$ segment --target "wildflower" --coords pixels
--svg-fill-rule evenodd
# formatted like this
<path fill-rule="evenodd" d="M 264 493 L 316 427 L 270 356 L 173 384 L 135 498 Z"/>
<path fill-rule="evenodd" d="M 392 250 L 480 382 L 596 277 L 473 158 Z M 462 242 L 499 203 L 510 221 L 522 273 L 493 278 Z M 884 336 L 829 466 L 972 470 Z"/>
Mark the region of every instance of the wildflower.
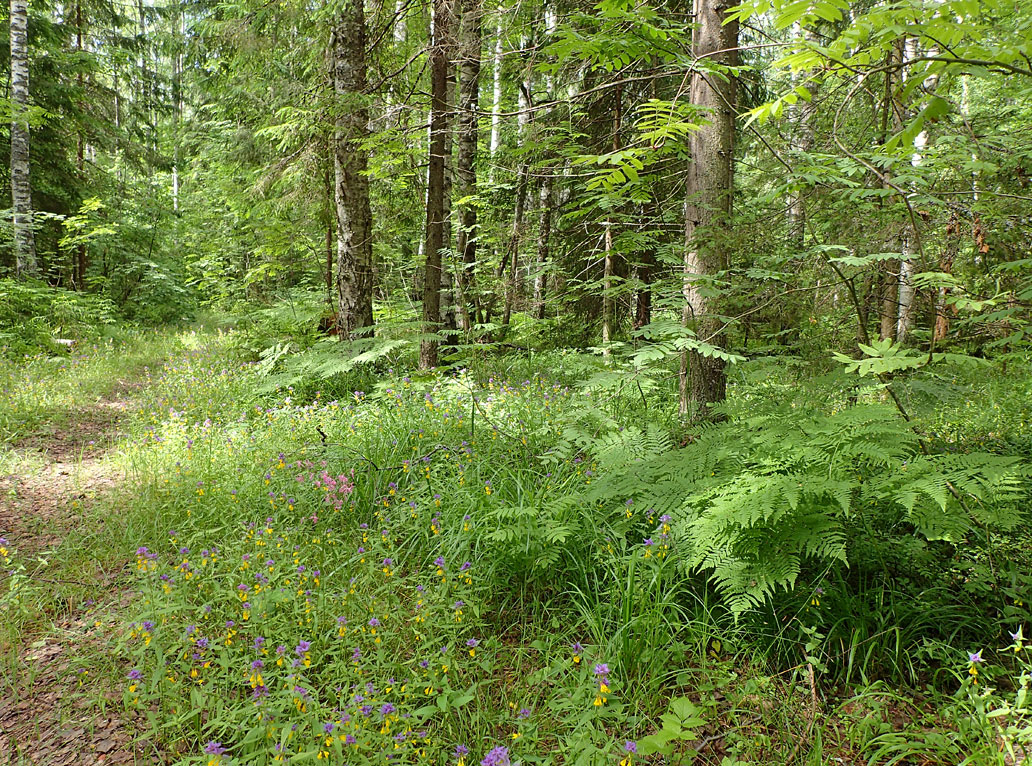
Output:
<path fill-rule="evenodd" d="M 479 641 L 475 638 L 470 638 L 466 643 L 466 645 L 469 649 L 469 653 L 470 657 L 474 657 L 476 648 L 479 644 Z"/>
<path fill-rule="evenodd" d="M 295 654 L 302 655 L 310 650 L 310 642 L 302 640 L 295 649 Z"/>
<path fill-rule="evenodd" d="M 983 662 L 981 655 L 981 649 L 977 652 L 969 655 L 969 659 L 970 663 L 974 664 Z"/>
<path fill-rule="evenodd" d="M 491 750 L 481 761 L 481 766 L 510 766 L 511 762 L 507 748 L 499 746 Z"/>
<path fill-rule="evenodd" d="M 637 743 L 629 740 L 625 742 L 624 748 L 626 755 L 620 762 L 620 766 L 628 766 L 632 763 L 633 755 L 637 753 Z"/>
<path fill-rule="evenodd" d="M 226 748 L 221 745 L 221 743 L 213 740 L 208 743 L 205 747 L 204 752 L 210 755 L 220 755 L 225 754 Z"/>
<path fill-rule="evenodd" d="M 395 707 L 390 703 L 386 703 L 382 706 L 380 711 L 381 715 L 385 717 L 395 712 Z"/>

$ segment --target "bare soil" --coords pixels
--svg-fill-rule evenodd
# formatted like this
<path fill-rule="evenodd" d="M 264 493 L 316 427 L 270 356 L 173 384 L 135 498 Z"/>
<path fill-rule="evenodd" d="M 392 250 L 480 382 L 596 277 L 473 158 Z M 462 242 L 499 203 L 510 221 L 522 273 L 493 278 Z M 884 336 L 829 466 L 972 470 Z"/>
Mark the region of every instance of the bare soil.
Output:
<path fill-rule="evenodd" d="M 17 474 L 0 476 L 0 536 L 6 537 L 19 560 L 38 573 L 33 577 L 50 588 L 54 597 L 45 608 L 43 617 L 21 635 L 14 646 L 0 646 L 7 656 L 0 661 L 0 764 L 36 764 L 48 766 L 153 763 L 158 760 L 153 751 L 133 742 L 136 733 L 108 679 L 91 677 L 80 657 L 111 656 L 118 612 L 126 607 L 132 596 L 122 582 L 123 561 L 103 570 L 77 574 L 93 581 L 46 580 L 49 569 L 40 562 L 60 555 L 60 547 L 84 528 L 86 512 L 97 499 L 117 488 L 125 477 L 109 458 L 120 437 L 120 423 L 130 405 L 129 396 L 136 385 L 132 382 L 120 382 L 110 394 L 14 445 L 19 457 Z M 62 595 L 65 585 L 92 587 L 105 593 L 96 603 Z"/>

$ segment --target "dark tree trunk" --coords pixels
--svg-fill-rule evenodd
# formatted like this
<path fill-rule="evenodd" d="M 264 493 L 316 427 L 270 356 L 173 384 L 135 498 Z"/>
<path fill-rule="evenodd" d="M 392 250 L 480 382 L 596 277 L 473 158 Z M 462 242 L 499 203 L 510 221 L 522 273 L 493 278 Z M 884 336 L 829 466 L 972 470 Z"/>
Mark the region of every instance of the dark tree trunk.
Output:
<path fill-rule="evenodd" d="M 694 328 L 699 339 L 717 347 L 723 343 L 721 321 L 700 282 L 728 268 L 729 259 L 733 179 L 733 143 L 737 80 L 734 76 L 720 77 L 695 71 L 691 83 L 691 103 L 705 112 L 708 121 L 690 139 L 691 162 L 688 173 L 686 215 L 686 247 L 683 272 L 684 322 Z M 727 66 L 737 65 L 738 21 L 726 21 L 724 17 L 729 5 L 722 0 L 695 0 L 695 20 L 697 25 L 693 33 L 693 55 Z M 695 417 L 705 417 L 710 406 L 723 400 L 726 394 L 726 377 L 723 360 L 694 352 L 682 355 L 680 381 L 680 411 L 685 415 L 693 406 Z"/>

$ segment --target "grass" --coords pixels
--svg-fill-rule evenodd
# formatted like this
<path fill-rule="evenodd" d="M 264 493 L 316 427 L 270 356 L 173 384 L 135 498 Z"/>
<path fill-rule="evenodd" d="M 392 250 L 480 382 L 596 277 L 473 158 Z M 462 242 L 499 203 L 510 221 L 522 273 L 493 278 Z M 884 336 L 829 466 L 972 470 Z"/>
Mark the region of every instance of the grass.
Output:
<path fill-rule="evenodd" d="M 9 445 L 75 417 L 86 403 L 119 391 L 128 399 L 127 437 L 106 460 L 128 478 L 93 504 L 44 565 L 19 557 L 19 540 L 9 541 L 5 597 L 4 663 L 15 668 L 19 649 L 57 616 L 90 607 L 101 621 L 114 617 L 113 651 L 82 651 L 75 668 L 114 687 L 146 738 L 177 763 L 353 762 L 477 763 L 497 746 L 522 763 L 612 763 L 637 760 L 708 763 L 823 763 L 838 756 L 870 762 L 957 763 L 961 752 L 993 757 L 1000 722 L 1013 727 L 1012 741 L 1029 735 L 1024 699 L 1006 697 L 1028 683 L 1023 651 L 990 655 L 1004 617 L 1013 626 L 1023 613 L 978 607 L 980 590 L 965 594 L 860 568 L 803 572 L 807 584 L 736 621 L 711 585 L 685 565 L 687 549 L 663 517 L 630 501 L 615 508 L 586 505 L 582 499 L 609 465 L 590 446 L 599 423 L 626 428 L 660 416 L 643 392 L 580 389 L 596 361 L 548 354 L 549 371 L 520 360 L 481 364 L 474 374 L 416 378 L 384 371 L 357 393 L 335 382 L 264 392 L 259 369 L 231 355 L 232 337 L 202 331 L 132 336 L 65 360 L 35 359 L 0 367 L 5 398 L 0 420 Z M 962 381 L 968 392 L 982 385 L 999 405 L 968 420 L 951 402 L 938 410 L 913 393 L 916 418 L 967 446 L 998 432 L 1028 383 L 1013 364 L 1006 372 Z M 794 387 L 791 371 L 758 366 L 740 372 L 730 407 L 745 411 L 782 397 L 816 398 Z M 1 457 L 6 473 L 41 467 L 13 449 Z M 984 638 L 986 666 L 964 662 L 971 640 Z M 823 380 L 822 400 L 839 407 L 847 398 Z M 1028 437 L 1021 420 L 1007 425 L 1007 445 Z M 997 675 L 997 693 L 966 670 Z M 137 594 L 127 608 L 111 597 L 127 587 Z M 982 566 L 975 558 L 953 560 L 950 566 Z"/>

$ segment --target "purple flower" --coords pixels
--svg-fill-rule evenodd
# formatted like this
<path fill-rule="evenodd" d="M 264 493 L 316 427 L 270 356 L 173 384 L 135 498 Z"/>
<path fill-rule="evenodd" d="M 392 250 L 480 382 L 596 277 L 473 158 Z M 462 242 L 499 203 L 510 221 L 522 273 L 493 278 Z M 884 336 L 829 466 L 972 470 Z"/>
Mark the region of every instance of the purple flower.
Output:
<path fill-rule="evenodd" d="M 437 567 L 444 568 L 446 563 L 444 558 L 441 556 L 435 557 L 434 563 Z"/>
<path fill-rule="evenodd" d="M 510 760 L 507 748 L 499 746 L 491 750 L 481 761 L 481 766 L 510 766 Z"/>
<path fill-rule="evenodd" d="M 629 740 L 625 742 L 624 750 L 628 753 L 634 754 L 637 753 L 637 746 L 636 742 Z"/>
<path fill-rule="evenodd" d="M 969 655 L 969 661 L 972 663 L 981 663 L 983 660 L 981 656 L 981 649 L 977 652 Z"/>
<path fill-rule="evenodd" d="M 386 717 L 395 711 L 395 707 L 390 703 L 385 703 L 381 708 L 380 712 L 382 716 Z"/>
<path fill-rule="evenodd" d="M 301 655 L 310 650 L 311 643 L 307 641 L 301 640 L 295 650 L 296 654 Z"/>
<path fill-rule="evenodd" d="M 142 679 L 142 673 L 140 670 L 133 668 L 135 669 L 130 670 L 127 676 L 129 680 L 138 681 Z"/>
<path fill-rule="evenodd" d="M 373 617 L 368 622 L 369 626 L 374 628 L 380 625 L 380 621 L 377 618 Z"/>
<path fill-rule="evenodd" d="M 594 675 L 600 676 L 607 675 L 610 671 L 608 665 L 604 663 L 600 663 L 595 665 L 594 670 Z"/>
<path fill-rule="evenodd" d="M 461 565 L 461 566 L 459 570 L 461 572 L 466 571 L 472 567 L 472 566 L 471 562 L 467 561 Z"/>
<path fill-rule="evenodd" d="M 356 744 L 357 741 L 353 734 L 348 734 L 345 738 L 345 744 Z"/>
<path fill-rule="evenodd" d="M 531 714 L 531 711 L 527 708 L 524 707 L 519 710 L 518 715 L 519 718 L 524 719 L 528 718 Z"/>
<path fill-rule="evenodd" d="M 470 648 L 475 648 L 479 645 L 479 641 L 475 638 L 471 638 L 466 642 L 466 646 Z"/>
<path fill-rule="evenodd" d="M 326 722 L 323 727 L 324 732 L 328 734 L 332 732 L 334 728 L 334 722 Z"/>
<path fill-rule="evenodd" d="M 455 758 L 460 758 L 468 754 L 469 752 L 468 748 L 464 744 L 460 744 L 455 747 L 454 754 Z"/>
<path fill-rule="evenodd" d="M 222 755 L 226 753 L 226 748 L 219 742 L 213 740 L 208 742 L 204 749 L 204 753 L 211 755 Z"/>

